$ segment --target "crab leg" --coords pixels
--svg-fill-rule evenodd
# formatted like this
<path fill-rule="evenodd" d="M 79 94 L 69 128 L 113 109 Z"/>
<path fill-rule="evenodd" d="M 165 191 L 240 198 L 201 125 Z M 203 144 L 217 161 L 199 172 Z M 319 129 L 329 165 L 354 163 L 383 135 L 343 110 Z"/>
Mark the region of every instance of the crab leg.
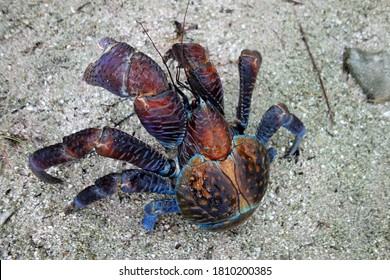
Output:
<path fill-rule="evenodd" d="M 145 213 L 144 217 L 142 221 L 142 226 L 150 232 L 152 232 L 155 224 L 159 216 L 164 214 L 175 213 L 179 212 L 179 208 L 175 198 L 171 199 L 161 199 L 153 201 L 149 203 L 145 206 Z"/>
<path fill-rule="evenodd" d="M 148 145 L 134 137 L 126 133 L 116 129 L 106 127 L 102 129 L 94 128 L 89 128 L 70 135 L 63 138 L 63 142 L 37 150 L 29 157 L 29 166 L 33 173 L 40 179 L 49 183 L 59 183 L 62 181 L 46 173 L 45 170 L 52 166 L 82 158 L 95 149 L 98 154 L 107 157 L 126 161 L 146 170 L 155 172 L 163 176 L 170 176 L 176 171 L 176 165 L 174 160 L 169 159 Z"/>
<path fill-rule="evenodd" d="M 294 115 L 290 113 L 286 105 L 280 102 L 279 104 L 271 106 L 264 115 L 257 129 L 256 136 L 263 145 L 266 145 L 268 141 L 278 129 L 282 126 L 288 130 L 295 135 L 295 140 L 287 155 L 291 156 L 295 153 L 299 146 L 301 142 L 306 131 L 305 127 L 301 120 Z M 274 158 L 276 152 L 270 150 Z"/>
<path fill-rule="evenodd" d="M 258 73 L 262 60 L 260 53 L 256 51 L 252 51 L 247 49 L 242 51 L 239 60 L 238 65 L 240 77 L 240 90 L 239 101 L 236 112 L 236 121 L 232 125 L 239 134 L 243 134 L 244 130 L 247 128 L 250 109 L 252 99 L 252 95 L 256 81 Z"/>
<path fill-rule="evenodd" d="M 104 176 L 96 180 L 94 185 L 89 186 L 80 192 L 66 210 L 66 213 L 71 213 L 83 208 L 96 201 L 113 194 L 120 190 L 127 193 L 132 193 L 149 192 L 161 194 L 173 195 L 175 192 L 170 180 L 164 178 L 154 173 L 138 169 L 132 169 L 117 173 L 112 173 Z"/>

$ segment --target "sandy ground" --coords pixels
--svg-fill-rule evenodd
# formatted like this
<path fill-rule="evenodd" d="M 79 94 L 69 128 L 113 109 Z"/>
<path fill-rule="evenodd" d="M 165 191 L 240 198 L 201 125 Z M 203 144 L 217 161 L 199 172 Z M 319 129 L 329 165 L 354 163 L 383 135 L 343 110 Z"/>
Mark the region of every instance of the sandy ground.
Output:
<path fill-rule="evenodd" d="M 345 47 L 356 47 L 373 51 L 390 48 L 389 23 L 390 7 L 387 1 L 301 1 L 304 5 L 294 5 L 283 0 L 263 1 L 248 0 L 190 1 L 186 25 L 198 24 L 198 29 L 186 32 L 186 41 L 198 42 L 207 47 L 224 83 L 227 117 L 232 119 L 237 100 L 238 80 L 236 61 L 242 48 L 258 49 L 264 57 L 258 85 L 254 94 L 248 134 L 253 134 L 262 115 L 271 105 L 284 101 L 308 128 L 297 163 L 278 157 L 272 166 L 269 189 L 261 205 L 248 222 L 236 229 L 222 233 L 205 232 L 176 215 L 166 216 L 160 219 L 153 234 L 147 233 L 140 225 L 144 204 L 159 196 L 155 195 L 115 195 L 77 213 L 66 216 L 62 211 L 77 193 L 100 176 L 131 167 L 122 163 L 92 155 L 71 165 L 52 168 L 50 173 L 65 179 L 64 185 L 51 185 L 41 182 L 32 175 L 27 166 L 28 155 L 38 148 L 60 142 L 63 136 L 88 127 L 112 126 L 133 113 L 132 100 L 123 100 L 99 88 L 86 85 L 81 79 L 84 68 L 100 55 L 97 40 L 108 35 L 127 43 L 161 61 L 136 20 L 142 21 L 161 52 L 165 52 L 176 40 L 174 20 L 182 21 L 187 1 L 79 1 L 1 1 L 0 8 L 0 211 L 3 217 L 13 214 L 0 226 L 0 251 L 2 259 L 390 259 L 389 202 L 390 170 L 389 103 L 375 105 L 367 103 L 361 89 L 342 70 L 342 55 Z M 329 120 L 322 91 L 300 33 L 299 22 L 302 26 L 326 88 L 330 105 L 335 114 L 333 126 Z M 160 149 L 158 143 L 147 134 L 133 114 L 129 119 L 117 126 Z M 281 129 L 269 143 L 282 155 L 291 143 L 292 135 Z M 10 140 L 9 135 L 21 139 L 23 144 Z"/>

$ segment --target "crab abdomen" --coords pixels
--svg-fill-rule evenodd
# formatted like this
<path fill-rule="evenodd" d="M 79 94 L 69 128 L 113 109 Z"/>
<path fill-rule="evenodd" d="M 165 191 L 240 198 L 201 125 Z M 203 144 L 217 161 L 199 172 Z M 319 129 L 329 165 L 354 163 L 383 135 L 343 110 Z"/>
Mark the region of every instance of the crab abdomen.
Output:
<path fill-rule="evenodd" d="M 245 136 L 235 136 L 233 140 L 234 147 L 228 157 L 221 161 L 216 161 L 208 160 L 200 154 L 194 155 L 183 168 L 176 184 L 176 191 L 177 199 L 180 210 L 184 217 L 196 223 L 204 229 L 214 231 L 222 231 L 235 227 L 243 222 L 255 211 L 263 197 L 267 188 L 269 176 L 269 159 L 267 150 L 262 146 L 256 138 Z"/>

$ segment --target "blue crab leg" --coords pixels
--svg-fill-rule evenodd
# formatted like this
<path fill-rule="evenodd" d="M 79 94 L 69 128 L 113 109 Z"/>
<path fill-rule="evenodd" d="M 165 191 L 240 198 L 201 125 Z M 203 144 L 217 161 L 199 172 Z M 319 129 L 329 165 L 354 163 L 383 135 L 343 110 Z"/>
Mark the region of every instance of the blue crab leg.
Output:
<path fill-rule="evenodd" d="M 171 198 L 173 199 L 161 199 L 153 201 L 149 203 L 145 206 L 145 213 L 144 217 L 142 221 L 142 224 L 149 232 L 153 232 L 153 229 L 156 222 L 159 216 L 164 214 L 175 213 L 179 212 L 179 208 L 175 198 Z"/>
<path fill-rule="evenodd" d="M 271 106 L 264 115 L 257 129 L 256 136 L 263 145 L 266 145 L 268 141 L 281 126 L 285 128 L 295 135 L 295 139 L 293 144 L 288 153 L 287 156 L 293 156 L 300 144 L 306 131 L 305 127 L 301 120 L 294 115 L 290 113 L 286 105 L 280 102 L 279 104 Z M 276 155 L 275 151 L 272 151 L 274 157 Z"/>
<path fill-rule="evenodd" d="M 262 60 L 262 58 L 259 52 L 245 49 L 241 53 L 238 64 L 239 71 L 240 77 L 240 89 L 239 102 L 236 111 L 236 121 L 232 125 L 235 130 L 240 134 L 243 134 L 244 130 L 247 128 L 250 109 L 252 99 L 252 95 L 256 81 L 258 73 Z"/>
<path fill-rule="evenodd" d="M 148 171 L 152 171 L 163 176 L 171 176 L 176 170 L 176 164 L 174 160 L 167 158 L 162 154 L 148 145 L 134 137 L 122 131 L 115 129 L 106 127 L 102 129 L 94 128 L 89 128 L 70 135 L 63 138 L 63 142 L 38 150 L 29 157 L 29 166 L 33 173 L 40 179 L 49 183 L 61 183 L 61 180 L 52 176 L 44 171 L 52 166 L 82 158 L 94 150 L 100 155 L 107 157 L 126 161 Z"/>
<path fill-rule="evenodd" d="M 138 169 L 132 169 L 117 173 L 112 173 L 104 176 L 96 180 L 94 185 L 89 186 L 83 190 L 76 196 L 71 204 L 67 207 L 66 212 L 68 214 L 83 208 L 96 201 L 113 194 L 120 190 L 126 193 L 136 193 L 145 192 L 163 194 L 174 195 L 175 191 L 170 180 L 162 177 L 154 173 Z"/>

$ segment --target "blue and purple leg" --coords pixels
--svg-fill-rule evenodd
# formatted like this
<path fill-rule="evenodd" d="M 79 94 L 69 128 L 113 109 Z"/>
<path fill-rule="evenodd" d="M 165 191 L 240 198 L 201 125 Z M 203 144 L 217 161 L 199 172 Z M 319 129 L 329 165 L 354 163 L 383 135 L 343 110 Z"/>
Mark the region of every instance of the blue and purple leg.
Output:
<path fill-rule="evenodd" d="M 104 176 L 96 180 L 94 185 L 89 186 L 83 190 L 75 197 L 73 202 L 66 210 L 67 213 L 71 213 L 83 208 L 96 201 L 113 194 L 120 190 L 126 193 L 138 193 L 145 192 L 171 195 L 175 194 L 171 181 L 154 173 L 145 171 L 140 169 L 131 169 L 118 173 L 112 173 Z"/>
<path fill-rule="evenodd" d="M 100 200 L 115 193 L 119 190 L 128 193 L 138 193 L 145 192 L 169 195 L 174 195 L 175 191 L 170 180 L 153 173 L 138 169 L 125 170 L 121 173 L 111 173 L 96 180 L 94 185 L 89 186 L 83 190 L 76 196 L 71 204 L 66 208 L 65 212 L 69 214 L 86 207 L 93 202 Z M 148 231 L 152 231 L 154 223 L 156 222 L 158 215 L 168 213 L 179 212 L 175 201 L 175 204 L 168 199 L 166 201 L 162 200 L 155 201 L 148 204 L 145 209 L 145 217 L 142 223 Z"/>
<path fill-rule="evenodd" d="M 271 106 L 264 115 L 257 129 L 256 136 L 261 143 L 265 146 L 269 140 L 276 132 L 280 127 L 283 127 L 290 131 L 295 137 L 294 143 L 287 154 L 290 157 L 294 155 L 298 148 L 301 142 L 306 131 L 305 127 L 301 120 L 294 115 L 290 113 L 286 105 L 281 103 Z M 270 148 L 269 151 L 271 161 L 276 155 L 276 151 L 272 148 Z"/>
<path fill-rule="evenodd" d="M 153 201 L 149 203 L 145 206 L 145 213 L 144 217 L 142 221 L 142 224 L 149 232 L 153 232 L 154 226 L 159 216 L 164 214 L 177 213 L 179 212 L 179 208 L 178 206 L 175 198 L 170 198 L 172 199 L 161 199 Z"/>
<path fill-rule="evenodd" d="M 176 165 L 175 161 L 166 157 L 150 146 L 134 137 L 122 131 L 107 127 L 102 129 L 94 128 L 85 129 L 63 138 L 63 142 L 37 150 L 29 158 L 29 166 L 33 173 L 40 179 L 49 183 L 61 183 L 61 180 L 46 173 L 45 169 L 67 162 L 82 158 L 94 150 L 102 156 L 129 162 L 145 170 L 154 172 L 163 176 L 170 176 L 176 172 Z"/>
<path fill-rule="evenodd" d="M 261 56 L 259 52 L 245 49 L 241 53 L 239 59 L 238 64 L 240 79 L 240 87 L 239 102 L 236 111 L 236 120 L 231 124 L 234 129 L 237 134 L 243 134 L 248 124 L 253 91 L 255 86 L 257 77 L 262 60 Z"/>

